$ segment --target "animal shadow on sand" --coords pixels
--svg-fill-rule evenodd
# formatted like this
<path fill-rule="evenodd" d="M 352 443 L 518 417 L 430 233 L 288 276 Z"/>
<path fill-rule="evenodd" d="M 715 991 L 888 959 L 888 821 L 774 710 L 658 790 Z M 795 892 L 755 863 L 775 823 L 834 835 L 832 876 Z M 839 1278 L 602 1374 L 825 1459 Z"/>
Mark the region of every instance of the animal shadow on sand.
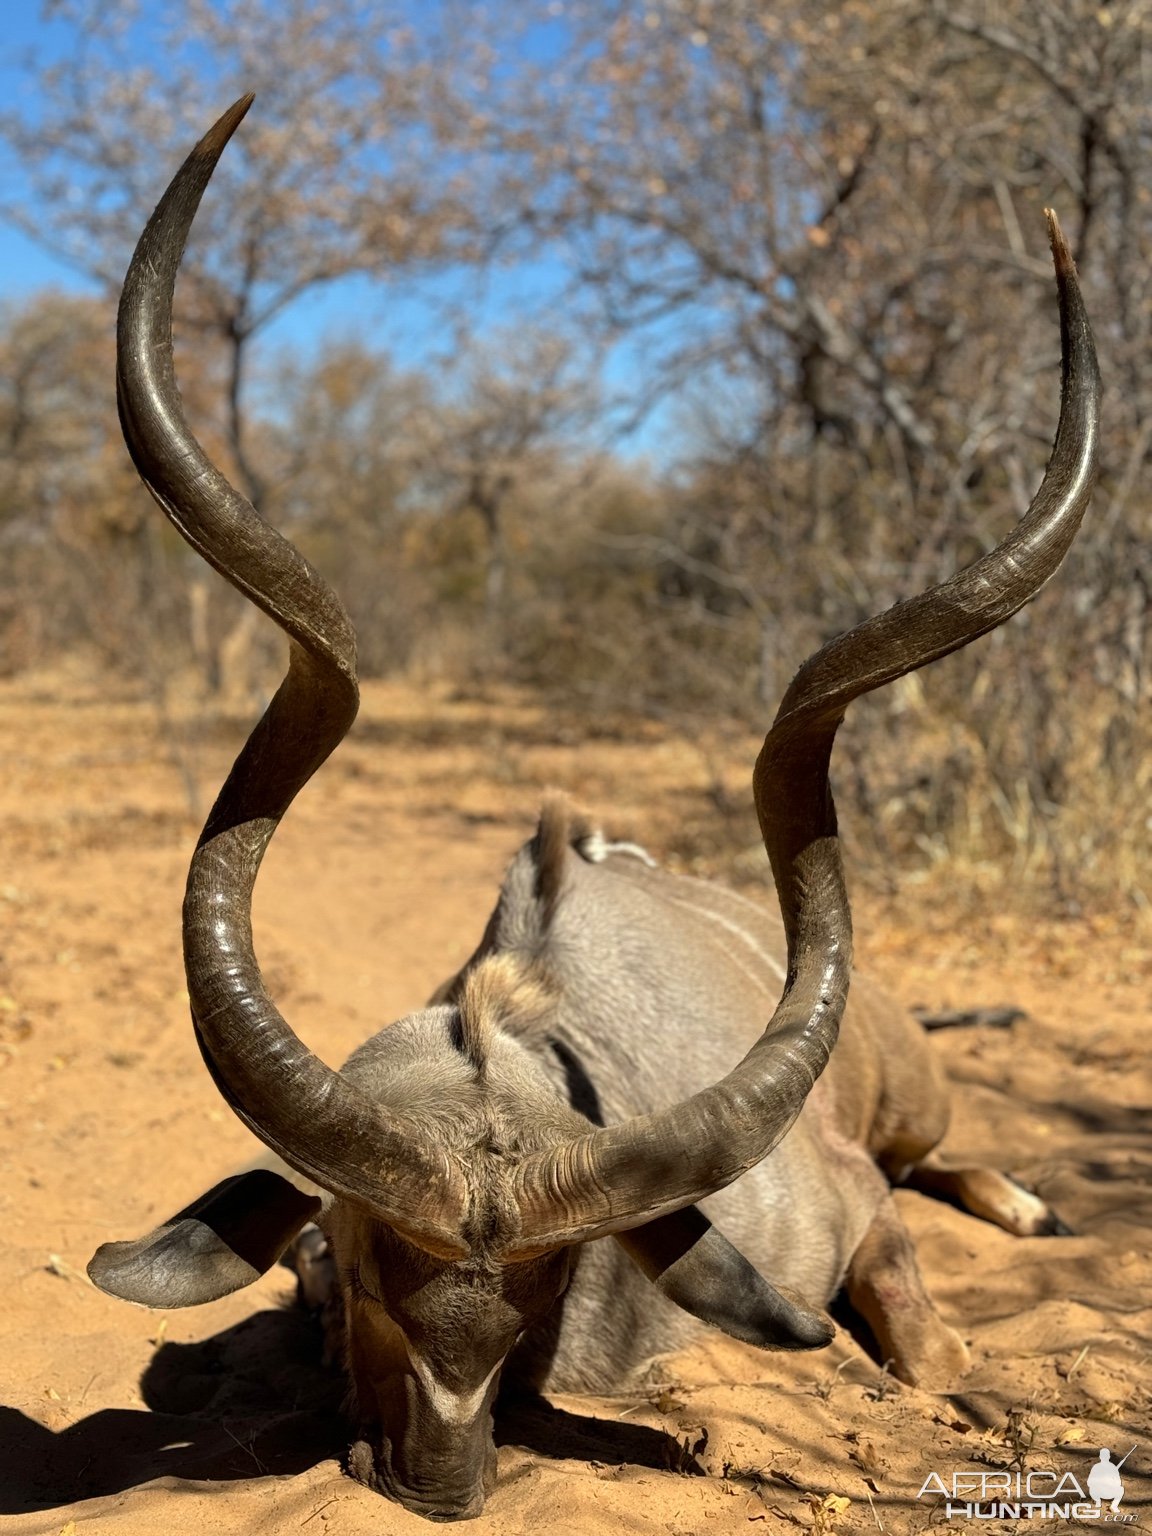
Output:
<path fill-rule="evenodd" d="M 341 1372 L 323 1364 L 321 1330 L 300 1308 L 263 1311 L 210 1338 L 191 1344 L 165 1343 L 157 1349 L 141 1380 L 141 1393 L 148 1409 L 102 1409 L 56 1432 L 13 1408 L 0 1405 L 0 1515 L 33 1513 L 116 1493 L 162 1478 L 217 1482 L 298 1474 L 327 1459 L 343 1457 L 350 1431 L 341 1411 L 345 1382 Z M 496 1443 L 519 1446 L 542 1456 L 666 1468 L 696 1474 L 702 1470 L 671 1435 L 640 1425 L 603 1421 L 558 1409 L 539 1398 L 518 1398 L 498 1406 Z"/>

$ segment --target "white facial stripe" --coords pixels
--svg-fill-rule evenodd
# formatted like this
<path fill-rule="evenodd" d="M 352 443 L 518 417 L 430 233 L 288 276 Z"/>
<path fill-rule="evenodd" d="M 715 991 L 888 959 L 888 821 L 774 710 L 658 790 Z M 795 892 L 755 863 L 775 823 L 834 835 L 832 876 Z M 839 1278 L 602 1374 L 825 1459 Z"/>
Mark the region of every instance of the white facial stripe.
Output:
<path fill-rule="evenodd" d="M 488 1389 L 502 1362 L 498 1362 L 477 1389 L 459 1394 L 447 1388 L 438 1380 L 426 1362 L 419 1357 L 409 1342 L 405 1340 L 408 1356 L 415 1372 L 427 1393 L 428 1399 L 438 1417 L 447 1422 L 458 1424 L 470 1423 L 480 1410 Z"/>
<path fill-rule="evenodd" d="M 768 952 L 748 930 L 712 909 L 702 910 L 689 901 L 670 896 L 677 904 L 690 907 L 694 916 L 702 916 L 735 937 L 784 982 L 788 979 L 786 969 L 773 955 Z M 579 851 L 588 862 L 599 863 L 616 853 L 630 854 L 654 869 L 659 867 L 657 861 L 640 845 L 628 842 L 607 842 L 601 829 L 595 829 L 581 841 Z M 733 900 L 746 906 L 753 915 L 757 913 L 756 906 L 738 893 L 725 891 Z M 757 979 L 754 972 L 743 967 L 753 980 Z M 732 956 L 738 964 L 742 963 L 738 956 Z"/>
<path fill-rule="evenodd" d="M 754 936 L 738 924 L 726 918 L 716 911 L 710 909 L 697 913 L 738 939 L 742 945 L 751 950 L 764 965 L 777 974 L 782 982 L 786 981 L 787 974 L 786 968 L 758 942 Z M 678 904 L 689 905 L 686 901 Z M 738 957 L 732 957 L 739 963 Z"/>

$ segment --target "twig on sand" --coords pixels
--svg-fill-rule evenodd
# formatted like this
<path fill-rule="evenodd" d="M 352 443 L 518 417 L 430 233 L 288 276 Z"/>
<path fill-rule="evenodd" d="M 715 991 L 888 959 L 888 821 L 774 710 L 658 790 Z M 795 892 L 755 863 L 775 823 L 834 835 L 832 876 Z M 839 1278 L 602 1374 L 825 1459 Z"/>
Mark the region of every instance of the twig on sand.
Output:
<path fill-rule="evenodd" d="M 221 1427 L 231 1440 L 250 1457 L 261 1474 L 266 1476 L 268 1470 L 253 1449 L 251 1442 L 246 1443 L 240 1440 L 225 1423 L 221 1423 Z"/>
<path fill-rule="evenodd" d="M 328 1500 L 311 1513 L 301 1524 L 301 1526 L 305 1525 L 309 1523 L 326 1509 L 337 1502 L 337 1498 L 333 1497 Z"/>
<path fill-rule="evenodd" d="M 883 1532 L 885 1528 L 881 1519 L 876 1509 L 871 1490 L 865 1484 L 865 1490 L 874 1520 L 878 1529 Z"/>

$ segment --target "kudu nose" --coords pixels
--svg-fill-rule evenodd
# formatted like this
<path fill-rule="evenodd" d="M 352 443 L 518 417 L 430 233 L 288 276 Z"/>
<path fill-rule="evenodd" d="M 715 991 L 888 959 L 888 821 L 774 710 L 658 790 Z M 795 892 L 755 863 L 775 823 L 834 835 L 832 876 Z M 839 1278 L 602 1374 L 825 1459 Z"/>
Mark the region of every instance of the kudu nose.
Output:
<path fill-rule="evenodd" d="M 425 1484 L 421 1491 L 406 1485 L 388 1455 L 375 1451 L 366 1440 L 360 1439 L 350 1447 L 346 1468 L 353 1478 L 413 1513 L 431 1521 L 448 1522 L 475 1518 L 483 1512 L 487 1493 L 495 1481 L 495 1458 L 494 1447 L 485 1455 L 483 1472 L 478 1483 L 463 1491 L 453 1491 L 442 1486 L 434 1491 L 436 1478 L 417 1479 Z"/>
<path fill-rule="evenodd" d="M 478 1516 L 482 1513 L 486 1498 L 481 1494 L 464 1507 L 439 1510 L 431 1510 L 413 1506 L 414 1512 L 424 1515 L 429 1520 L 439 1522 L 449 1522 L 470 1519 Z"/>

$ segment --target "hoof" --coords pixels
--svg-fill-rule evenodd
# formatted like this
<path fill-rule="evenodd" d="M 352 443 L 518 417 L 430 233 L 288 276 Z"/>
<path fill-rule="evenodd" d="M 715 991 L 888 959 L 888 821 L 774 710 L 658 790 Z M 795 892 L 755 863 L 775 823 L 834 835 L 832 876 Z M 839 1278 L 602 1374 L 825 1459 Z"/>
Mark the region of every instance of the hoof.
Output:
<path fill-rule="evenodd" d="M 1049 1236 L 1068 1237 L 1076 1235 L 1075 1231 L 1065 1223 L 1057 1213 L 1049 1209 L 1045 1218 L 1037 1225 L 1034 1235 L 1041 1236 Z"/>
<path fill-rule="evenodd" d="M 892 1374 L 899 1380 L 910 1386 L 934 1393 L 945 1393 L 951 1390 L 971 1367 L 971 1356 L 965 1343 L 955 1331 L 943 1323 L 939 1323 L 919 1341 L 916 1353 L 894 1358 L 891 1363 Z"/>

